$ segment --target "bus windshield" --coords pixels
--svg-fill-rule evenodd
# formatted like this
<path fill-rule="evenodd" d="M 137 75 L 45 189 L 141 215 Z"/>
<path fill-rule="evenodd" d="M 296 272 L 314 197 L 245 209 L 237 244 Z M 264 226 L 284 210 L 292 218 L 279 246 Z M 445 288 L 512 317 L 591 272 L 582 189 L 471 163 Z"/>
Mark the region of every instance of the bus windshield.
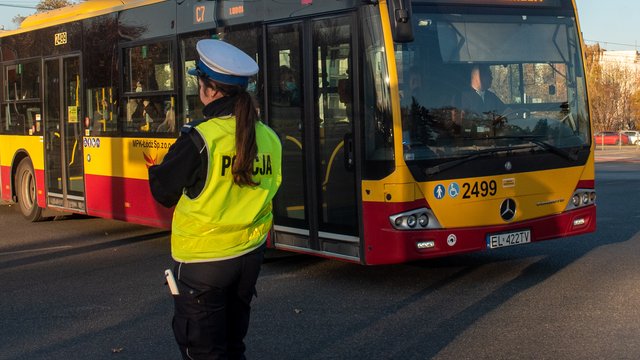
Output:
<path fill-rule="evenodd" d="M 412 19 L 414 23 L 415 42 L 396 45 L 402 118 L 404 157 L 406 161 L 428 162 L 432 160 L 437 163 L 497 149 L 521 148 L 528 145 L 538 150 L 564 154 L 590 147 L 590 127 L 586 101 L 585 82 L 575 18 L 560 16 L 512 15 L 454 14 L 436 14 L 420 10 L 428 7 L 414 7 Z"/>

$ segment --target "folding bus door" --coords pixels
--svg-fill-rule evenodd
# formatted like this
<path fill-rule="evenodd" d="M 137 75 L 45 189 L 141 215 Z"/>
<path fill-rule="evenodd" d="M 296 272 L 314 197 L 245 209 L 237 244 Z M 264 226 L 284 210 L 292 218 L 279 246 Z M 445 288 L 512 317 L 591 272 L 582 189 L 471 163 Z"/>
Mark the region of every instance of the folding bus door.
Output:
<path fill-rule="evenodd" d="M 46 149 L 45 153 L 47 189 L 47 201 L 49 206 L 81 212 L 85 212 L 85 195 L 83 163 L 83 155 L 81 117 L 81 103 L 80 58 L 76 56 L 47 59 L 44 62 L 44 80 L 45 88 L 44 99 L 45 105 L 44 122 Z"/>
<path fill-rule="evenodd" d="M 283 145 L 283 184 L 274 202 L 275 226 L 276 232 L 275 243 L 278 248 L 317 253 L 359 262 L 359 217 L 356 174 L 354 123 L 354 97 L 353 54 L 354 18 L 351 14 L 334 17 L 269 26 L 267 30 L 268 112 L 269 125 L 280 135 Z"/>

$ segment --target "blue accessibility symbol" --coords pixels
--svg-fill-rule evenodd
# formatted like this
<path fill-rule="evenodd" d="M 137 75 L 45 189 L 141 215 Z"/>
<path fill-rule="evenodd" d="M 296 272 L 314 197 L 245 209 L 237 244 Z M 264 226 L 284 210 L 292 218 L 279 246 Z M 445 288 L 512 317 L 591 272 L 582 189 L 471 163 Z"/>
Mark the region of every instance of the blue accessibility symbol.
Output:
<path fill-rule="evenodd" d="M 460 191 L 460 188 L 458 184 L 454 182 L 455 183 L 451 183 L 448 188 L 448 192 L 450 197 L 455 198 L 459 195 Z"/>
<path fill-rule="evenodd" d="M 434 195 L 436 199 L 442 199 L 445 195 L 446 194 L 444 185 L 440 184 L 439 184 L 435 187 L 434 191 Z"/>

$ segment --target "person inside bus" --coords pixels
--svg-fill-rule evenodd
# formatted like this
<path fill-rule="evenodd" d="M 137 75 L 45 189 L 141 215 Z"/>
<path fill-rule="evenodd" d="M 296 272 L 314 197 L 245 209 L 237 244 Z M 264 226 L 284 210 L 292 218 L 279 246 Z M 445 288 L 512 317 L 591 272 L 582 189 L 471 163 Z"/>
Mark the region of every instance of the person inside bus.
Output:
<path fill-rule="evenodd" d="M 143 99 L 142 104 L 143 114 L 144 123 L 142 124 L 143 130 L 148 131 L 153 131 L 157 127 L 160 122 L 161 118 L 161 113 L 158 109 L 154 102 L 153 102 L 148 99 Z"/>
<path fill-rule="evenodd" d="M 492 73 L 488 65 L 475 65 L 471 67 L 470 76 L 470 83 L 468 88 L 460 94 L 460 108 L 466 111 L 469 111 L 479 115 L 492 113 L 499 114 L 504 110 L 505 106 L 496 94 L 490 90 L 493 80 Z"/>
<path fill-rule="evenodd" d="M 346 77 L 338 80 L 337 86 L 337 90 L 339 98 L 339 101 L 345 105 L 346 114 L 347 118 L 351 117 L 352 112 L 353 94 L 352 85 L 352 81 L 349 76 L 350 76 L 350 72 L 348 68 L 345 73 Z"/>
<path fill-rule="evenodd" d="M 426 106 L 426 102 L 422 101 L 421 100 L 423 93 L 423 87 L 422 74 L 418 68 L 413 67 L 409 71 L 405 76 L 405 82 L 402 87 L 401 96 L 401 105 L 404 107 L 410 107 L 414 102 L 418 105 Z"/>
<path fill-rule="evenodd" d="M 175 110 L 173 106 L 169 105 L 169 106 L 165 113 L 165 118 L 163 122 L 159 124 L 156 130 L 158 132 L 174 132 L 176 129 L 176 125 Z"/>
<path fill-rule="evenodd" d="M 454 98 L 454 106 L 461 110 L 461 122 L 460 126 L 468 132 L 470 127 L 469 120 L 486 119 L 492 121 L 492 126 L 502 122 L 504 119 L 501 115 L 505 109 L 505 105 L 495 93 L 490 90 L 493 80 L 491 70 L 488 65 L 480 65 L 476 64 L 471 67 L 469 75 L 469 86 Z"/>
<path fill-rule="evenodd" d="M 296 77 L 294 72 L 287 66 L 280 66 L 280 84 L 279 86 L 281 99 L 284 104 L 288 106 L 295 107 L 300 106 L 300 91 L 296 81 Z"/>
<path fill-rule="evenodd" d="M 154 131 L 160 121 L 160 112 L 152 101 L 147 98 L 143 99 L 136 99 L 136 104 L 135 109 L 131 117 L 132 118 L 133 126 L 135 130 L 149 131 Z"/>
<path fill-rule="evenodd" d="M 203 112 L 205 120 L 192 122 L 183 126 L 180 135 L 160 164 L 149 168 L 149 185 L 154 198 L 165 207 L 175 207 L 172 224 L 171 251 L 179 294 L 174 295 L 175 312 L 172 325 L 175 337 L 184 359 L 244 359 L 245 345 L 244 338 L 248 330 L 251 300 L 255 294 L 255 285 L 260 271 L 267 236 L 273 224 L 272 200 L 281 183 L 282 148 L 278 135 L 259 120 L 254 101 L 246 90 L 249 78 L 258 72 L 258 65 L 252 58 L 237 48 L 220 40 L 207 39 L 198 41 L 196 46 L 200 59 L 189 73 L 198 77 L 200 99 L 204 106 Z"/>

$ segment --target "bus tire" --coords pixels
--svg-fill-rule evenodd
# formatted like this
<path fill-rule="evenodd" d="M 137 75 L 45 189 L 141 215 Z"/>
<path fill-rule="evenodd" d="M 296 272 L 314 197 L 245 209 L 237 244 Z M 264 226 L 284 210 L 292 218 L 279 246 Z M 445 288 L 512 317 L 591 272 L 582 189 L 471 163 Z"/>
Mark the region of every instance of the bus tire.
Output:
<path fill-rule="evenodd" d="M 26 157 L 19 162 L 15 176 L 15 181 L 17 200 L 22 215 L 28 220 L 32 222 L 36 222 L 42 220 L 42 208 L 39 207 L 37 203 L 37 190 L 35 173 L 30 158 Z"/>

